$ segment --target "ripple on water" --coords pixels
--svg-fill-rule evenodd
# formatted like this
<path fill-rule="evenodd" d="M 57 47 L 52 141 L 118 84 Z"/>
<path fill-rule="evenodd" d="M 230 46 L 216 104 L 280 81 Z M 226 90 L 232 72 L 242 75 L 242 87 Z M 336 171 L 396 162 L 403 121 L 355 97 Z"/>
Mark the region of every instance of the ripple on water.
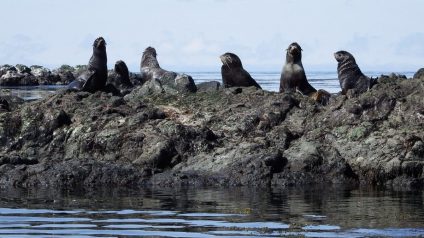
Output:
<path fill-rule="evenodd" d="M 155 192 L 149 190 L 141 195 L 133 194 L 127 197 L 123 196 L 101 195 L 88 199 L 84 197 L 61 198 L 54 194 L 55 203 L 45 204 L 52 199 L 32 199 L 18 193 L 15 199 L 0 190 L 0 204 L 5 208 L 0 208 L 0 237 L 114 237 L 129 236 L 184 237 L 280 237 L 284 236 L 305 237 L 415 237 L 424 236 L 424 227 L 423 191 L 411 193 L 362 191 L 356 190 L 323 192 L 321 187 L 317 190 L 281 190 L 260 192 L 242 188 L 239 190 L 184 190 L 179 192 L 162 190 Z"/>

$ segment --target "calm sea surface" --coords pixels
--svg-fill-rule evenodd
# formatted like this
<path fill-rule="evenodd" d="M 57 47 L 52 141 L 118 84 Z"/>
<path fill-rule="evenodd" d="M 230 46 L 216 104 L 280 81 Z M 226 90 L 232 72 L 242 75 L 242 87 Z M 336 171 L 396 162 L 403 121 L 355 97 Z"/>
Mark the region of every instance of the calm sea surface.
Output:
<path fill-rule="evenodd" d="M 308 81 L 317 89 L 323 89 L 328 91 L 331 93 L 336 93 L 340 91 L 340 86 L 338 81 L 336 72 L 325 72 L 311 72 L 307 74 Z M 31 100 L 40 98 L 50 94 L 63 87 L 64 86 L 53 86 L 14 87 L 4 87 L 0 86 L 0 88 L 11 90 L 13 95 L 16 95 L 28 100 Z M 254 72 L 250 75 L 261 85 L 264 90 L 275 91 L 279 91 L 279 86 L 280 72 Z M 220 72 L 184 72 L 192 76 L 196 83 L 198 83 L 215 80 L 221 82 L 222 78 Z M 366 75 L 370 77 L 377 77 L 383 74 L 389 74 L 392 72 L 365 72 Z M 405 75 L 409 78 L 413 77 L 414 72 L 396 72 Z"/>
<path fill-rule="evenodd" d="M 0 237 L 132 237 L 137 236 L 160 237 L 317 237 L 424 237 L 424 191 L 404 192 L 313 187 L 301 189 L 273 189 L 261 190 L 256 188 L 208 189 L 163 189 L 152 188 L 135 191 L 60 192 L 52 190 L 0 190 Z"/>

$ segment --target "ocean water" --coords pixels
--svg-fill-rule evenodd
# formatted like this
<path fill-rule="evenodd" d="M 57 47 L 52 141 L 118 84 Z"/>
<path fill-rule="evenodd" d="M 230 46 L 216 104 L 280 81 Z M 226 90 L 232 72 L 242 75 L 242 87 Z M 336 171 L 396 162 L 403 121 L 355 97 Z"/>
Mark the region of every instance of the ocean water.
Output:
<path fill-rule="evenodd" d="M 337 72 L 316 71 L 318 72 L 313 72 L 307 73 L 307 77 L 312 86 L 318 89 L 323 89 L 331 93 L 335 93 L 340 92 L 340 87 L 337 76 Z M 20 87 L 8 87 L 0 86 L 0 89 L 4 89 L 9 90 L 11 94 L 21 97 L 27 100 L 33 100 L 41 98 L 53 93 L 57 90 L 62 88 L 65 86 L 47 85 L 42 86 Z M 279 91 L 279 86 L 280 72 L 251 72 L 252 77 L 259 83 L 264 90 L 273 91 Z M 196 83 L 211 81 L 217 81 L 222 82 L 221 72 L 183 72 L 192 76 Z M 374 72 L 365 72 L 366 75 L 370 77 L 378 77 L 383 74 L 387 75 L 392 72 L 380 72 L 376 71 Z M 396 72 L 394 73 L 406 75 L 409 79 L 413 76 L 414 72 Z"/>
<path fill-rule="evenodd" d="M 323 89 L 331 93 L 335 93 L 340 92 L 340 85 L 338 79 L 337 72 L 327 71 L 314 71 L 306 74 L 307 78 L 311 85 L 317 89 Z M 279 91 L 280 77 L 281 72 L 250 72 L 251 76 L 259 83 L 264 90 L 273 91 Z M 221 72 L 191 72 L 185 74 L 188 74 L 192 76 L 196 83 L 199 83 L 213 80 L 222 81 Z M 393 72 L 374 71 L 372 72 L 364 72 L 364 74 L 370 77 L 378 77 L 382 75 L 387 75 Z M 406 76 L 409 78 L 413 77 L 414 72 L 394 72 L 397 74 L 401 74 Z"/>
<path fill-rule="evenodd" d="M 156 188 L 152 187 L 135 190 L 83 191 L 78 192 L 58 191 L 53 189 L 35 190 L 0 190 L 0 237 L 201 237 L 349 237 L 424 237 L 424 191 L 399 192 L 386 190 L 314 187 L 299 189 L 285 189 L 233 188 L 229 189 L 211 188 Z"/>

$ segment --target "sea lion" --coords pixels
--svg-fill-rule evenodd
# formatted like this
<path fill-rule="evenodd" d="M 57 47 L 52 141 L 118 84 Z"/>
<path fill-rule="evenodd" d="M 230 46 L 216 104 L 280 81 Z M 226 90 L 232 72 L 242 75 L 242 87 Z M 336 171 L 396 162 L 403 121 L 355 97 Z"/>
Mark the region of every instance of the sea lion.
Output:
<path fill-rule="evenodd" d="M 247 71 L 243 68 L 242 63 L 239 57 L 232 53 L 225 53 L 219 57 L 223 64 L 221 68 L 221 72 L 223 84 L 225 88 L 232 87 L 248 87 L 253 86 L 257 88 L 261 89 L 260 85 L 255 81 Z"/>
<path fill-rule="evenodd" d="M 130 80 L 129 77 L 129 71 L 127 66 L 124 61 L 120 60 L 116 62 L 114 68 L 115 72 L 119 75 L 119 80 L 121 84 L 127 87 L 133 87 L 133 85 Z"/>
<path fill-rule="evenodd" d="M 302 58 L 302 52 L 301 54 L 302 49 L 298 43 L 295 42 L 290 44 L 286 51 L 286 62 L 283 67 L 280 79 L 280 87 L 279 92 L 287 92 L 298 91 L 305 95 L 310 95 L 318 91 L 307 81 L 307 80 L 303 65 L 301 60 Z"/>
<path fill-rule="evenodd" d="M 280 79 L 280 92 L 290 92 L 297 91 L 301 93 L 310 97 L 321 104 L 326 105 L 328 102 L 331 95 L 330 93 L 326 91 L 321 89 L 317 90 L 308 82 L 306 76 L 301 59 L 302 59 L 302 50 L 299 44 L 294 42 L 289 45 L 286 51 L 286 62 L 283 67 Z"/>
<path fill-rule="evenodd" d="M 93 53 L 89 61 L 87 70 L 82 74 L 74 81 L 69 84 L 67 88 L 71 88 L 84 91 L 93 92 L 101 90 L 105 87 L 107 79 L 107 64 L 106 43 L 103 37 L 99 37 L 94 41 L 93 46 Z"/>
<path fill-rule="evenodd" d="M 156 57 L 157 57 L 157 55 L 156 50 L 152 47 L 147 47 L 143 53 L 140 66 L 141 76 L 142 74 L 143 81 L 147 81 L 151 79 L 168 80 L 173 80 L 177 77 L 177 73 L 169 71 L 167 71 L 161 68 Z"/>
<path fill-rule="evenodd" d="M 345 96 L 348 90 L 352 90 L 354 94 L 360 94 L 366 92 L 370 88 L 371 84 L 371 79 L 364 75 L 356 63 L 355 59 L 352 54 L 346 51 L 339 51 L 333 54 L 338 64 L 337 70 L 338 72 L 338 77 L 342 91 L 343 96 L 344 94 Z"/>

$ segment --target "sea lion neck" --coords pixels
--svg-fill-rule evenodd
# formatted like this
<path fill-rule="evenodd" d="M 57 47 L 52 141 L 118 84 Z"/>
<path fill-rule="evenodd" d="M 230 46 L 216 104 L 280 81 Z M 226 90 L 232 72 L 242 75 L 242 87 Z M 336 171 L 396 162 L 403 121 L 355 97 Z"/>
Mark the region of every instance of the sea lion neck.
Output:
<path fill-rule="evenodd" d="M 160 68 L 160 66 L 155 56 L 148 54 L 144 54 L 142 58 L 141 65 L 143 67 L 147 67 Z"/>
<path fill-rule="evenodd" d="M 301 53 L 295 54 L 292 53 L 288 51 L 286 55 L 286 63 L 298 63 L 300 62 L 301 64 Z"/>

